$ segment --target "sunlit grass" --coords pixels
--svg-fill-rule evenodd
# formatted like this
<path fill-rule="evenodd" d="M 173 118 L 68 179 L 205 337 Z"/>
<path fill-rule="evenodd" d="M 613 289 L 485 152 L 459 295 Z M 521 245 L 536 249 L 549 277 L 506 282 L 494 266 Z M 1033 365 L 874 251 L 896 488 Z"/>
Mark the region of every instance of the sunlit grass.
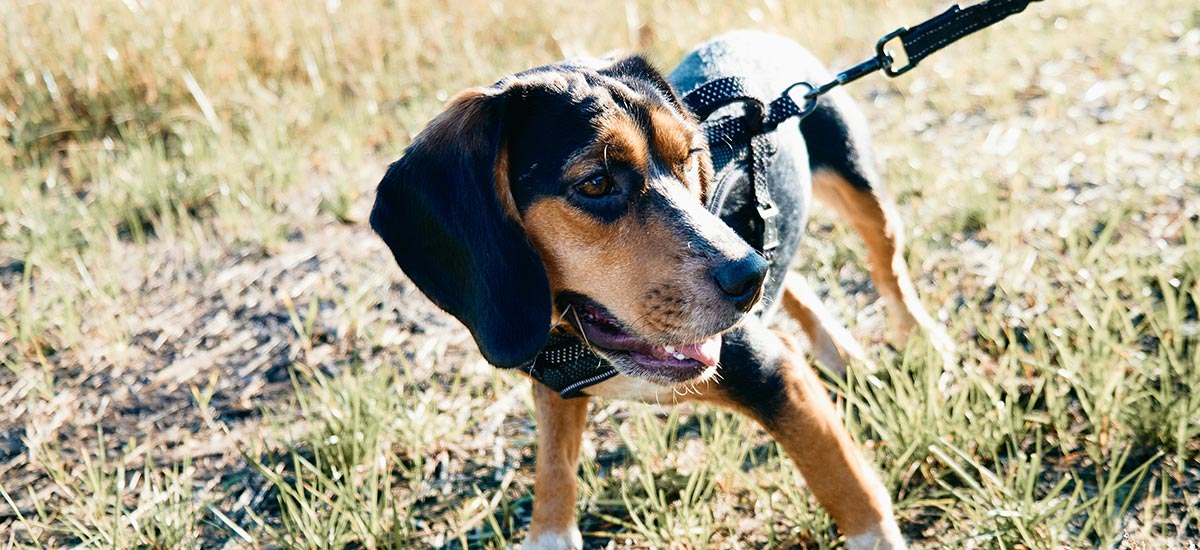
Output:
<path fill-rule="evenodd" d="M 876 37 L 944 9 L 933 1 L 602 3 L 242 1 L 226 2 L 0 2 L 0 408 L 0 546 L 27 548 L 309 548 L 508 547 L 522 538 L 530 517 L 534 431 L 526 382 L 483 365 L 463 331 L 418 297 L 362 222 L 382 169 L 455 91 L 567 56 L 639 49 L 667 68 L 693 45 L 724 30 L 754 26 L 794 36 L 837 69 L 869 56 Z M 875 131 L 878 154 L 907 226 L 910 263 L 923 296 L 960 348 L 962 368 L 943 373 L 931 347 L 919 337 L 901 351 L 881 343 L 882 312 L 865 280 L 862 248 L 849 230 L 818 210 L 796 265 L 865 342 L 878 367 L 828 381 L 849 426 L 881 471 L 906 534 L 920 548 L 1186 547 L 1200 539 L 1200 217 L 1200 29 L 1200 9 L 1180 0 L 1128 2 L 1036 2 L 1026 13 L 935 55 L 899 81 L 873 77 L 853 86 Z M 664 408 L 600 401 L 593 406 L 578 514 L 589 544 L 640 547 L 838 547 L 842 539 L 784 454 L 750 420 L 704 407 Z"/>

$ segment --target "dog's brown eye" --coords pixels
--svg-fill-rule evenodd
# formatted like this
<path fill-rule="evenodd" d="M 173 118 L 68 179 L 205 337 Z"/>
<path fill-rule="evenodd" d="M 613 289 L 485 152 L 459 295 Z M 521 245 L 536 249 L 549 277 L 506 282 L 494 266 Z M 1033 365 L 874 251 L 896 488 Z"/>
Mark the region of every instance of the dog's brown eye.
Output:
<path fill-rule="evenodd" d="M 613 194 L 617 188 L 608 174 L 598 174 L 576 185 L 575 190 L 580 194 L 588 198 L 601 198 Z"/>

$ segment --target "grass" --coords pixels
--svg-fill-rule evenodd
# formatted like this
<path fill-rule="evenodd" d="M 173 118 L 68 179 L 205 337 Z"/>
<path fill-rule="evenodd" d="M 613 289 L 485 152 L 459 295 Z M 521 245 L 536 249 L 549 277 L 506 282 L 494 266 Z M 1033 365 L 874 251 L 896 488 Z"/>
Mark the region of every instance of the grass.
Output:
<path fill-rule="evenodd" d="M 668 66 L 693 44 L 727 29 L 756 26 L 796 37 L 836 68 L 864 59 L 878 35 L 941 11 L 930 1 L 606 3 L 366 2 L 29 2 L 0 3 L 0 268 L 0 542 L 3 548 L 346 548 L 504 547 L 519 542 L 530 520 L 534 431 L 527 382 L 485 365 L 461 327 L 435 309 L 407 282 L 363 222 L 382 169 L 455 91 L 566 56 L 633 48 Z M 798 264 L 867 346 L 879 368 L 828 381 L 849 427 L 878 465 L 907 536 L 920 548 L 1195 547 L 1200 539 L 1200 143 L 1200 9 L 1182 0 L 1140 2 L 1061 0 L 1036 4 L 1026 13 L 938 54 L 896 82 L 875 77 L 853 84 L 875 131 L 880 158 L 909 228 L 909 260 L 922 294 L 959 345 L 963 368 L 943 373 L 931 347 L 919 338 L 902 350 L 881 343 L 882 313 L 861 265 L 862 249 L 849 230 L 817 211 Z M 837 547 L 840 536 L 780 449 L 750 422 L 715 409 L 594 403 L 578 513 L 588 544 L 639 547 Z"/>

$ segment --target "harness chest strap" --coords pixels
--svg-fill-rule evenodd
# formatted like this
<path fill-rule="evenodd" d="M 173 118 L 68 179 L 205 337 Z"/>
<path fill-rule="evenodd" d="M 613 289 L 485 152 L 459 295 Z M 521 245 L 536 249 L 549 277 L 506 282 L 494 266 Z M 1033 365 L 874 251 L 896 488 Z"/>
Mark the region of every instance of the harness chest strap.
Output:
<path fill-rule="evenodd" d="M 741 150 L 746 153 L 746 173 L 751 181 L 754 201 L 761 224 L 759 228 L 760 235 L 747 236 L 756 249 L 770 260 L 779 244 L 777 222 L 778 208 L 771 198 L 766 176 L 768 164 L 775 151 L 772 133 L 781 121 L 800 114 L 802 110 L 790 99 L 789 90 L 767 105 L 751 92 L 745 79 L 738 77 L 725 77 L 708 82 L 685 94 L 682 100 L 699 119 L 714 158 L 714 165 L 719 167 L 718 184 L 710 199 L 709 211 L 718 216 L 730 190 L 727 186 L 735 179 L 728 177 L 728 171 L 736 169 L 737 163 L 733 162 Z M 742 114 L 713 119 L 712 115 L 721 108 L 733 104 L 742 104 Z"/>

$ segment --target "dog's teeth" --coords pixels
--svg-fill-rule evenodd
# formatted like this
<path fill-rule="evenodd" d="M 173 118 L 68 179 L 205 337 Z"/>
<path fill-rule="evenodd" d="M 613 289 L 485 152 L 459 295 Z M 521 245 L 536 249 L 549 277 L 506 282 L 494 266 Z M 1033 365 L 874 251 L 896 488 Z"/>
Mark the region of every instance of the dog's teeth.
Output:
<path fill-rule="evenodd" d="M 664 349 L 667 353 L 678 355 L 674 346 L 665 346 Z"/>
<path fill-rule="evenodd" d="M 677 352 L 673 355 L 675 359 L 682 360 L 687 359 L 685 358 L 687 357 L 682 354 Z"/>

